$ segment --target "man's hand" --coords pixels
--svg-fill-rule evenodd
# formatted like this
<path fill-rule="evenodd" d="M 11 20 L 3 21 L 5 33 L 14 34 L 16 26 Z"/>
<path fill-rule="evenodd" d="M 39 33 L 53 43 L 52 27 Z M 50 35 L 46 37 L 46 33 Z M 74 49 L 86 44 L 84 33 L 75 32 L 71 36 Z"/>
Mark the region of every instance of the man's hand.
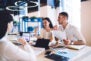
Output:
<path fill-rule="evenodd" d="M 65 45 L 68 45 L 72 42 L 69 40 L 63 39 L 63 41 Z"/>

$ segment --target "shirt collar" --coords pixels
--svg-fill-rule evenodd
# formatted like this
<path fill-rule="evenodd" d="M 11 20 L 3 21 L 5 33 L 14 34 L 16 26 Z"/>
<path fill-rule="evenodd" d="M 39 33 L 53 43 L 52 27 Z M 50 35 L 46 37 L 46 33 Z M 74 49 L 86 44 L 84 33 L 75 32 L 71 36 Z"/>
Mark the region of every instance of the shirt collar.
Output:
<path fill-rule="evenodd" d="M 63 29 L 63 31 L 67 29 L 70 27 L 70 24 L 67 24 L 65 29 L 64 29 L 62 25 L 60 26 L 61 28 L 62 31 Z M 60 29 L 60 28 L 59 28 L 59 29 Z"/>
<path fill-rule="evenodd" d="M 70 24 L 67 24 L 65 29 L 68 29 L 70 26 Z"/>

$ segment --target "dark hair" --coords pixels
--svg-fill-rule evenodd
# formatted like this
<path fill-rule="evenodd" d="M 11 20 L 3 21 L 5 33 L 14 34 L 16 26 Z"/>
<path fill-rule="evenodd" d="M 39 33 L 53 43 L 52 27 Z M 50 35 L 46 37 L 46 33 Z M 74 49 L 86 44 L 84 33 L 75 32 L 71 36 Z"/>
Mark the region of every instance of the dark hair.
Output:
<path fill-rule="evenodd" d="M 63 15 L 63 16 L 67 17 L 68 20 L 68 13 L 66 12 L 62 12 L 60 13 L 59 14 L 59 15 Z"/>
<path fill-rule="evenodd" d="M 50 24 L 49 25 L 50 28 L 54 28 L 53 27 L 51 20 L 47 17 L 45 18 L 43 18 L 43 20 L 47 20 Z M 44 27 L 44 26 L 43 25 L 43 27 Z"/>
<path fill-rule="evenodd" d="M 13 19 L 11 15 L 6 11 L 0 11 L 0 40 L 4 35 L 5 37 L 5 35 L 7 31 L 8 23 L 12 21 L 13 21 Z"/>

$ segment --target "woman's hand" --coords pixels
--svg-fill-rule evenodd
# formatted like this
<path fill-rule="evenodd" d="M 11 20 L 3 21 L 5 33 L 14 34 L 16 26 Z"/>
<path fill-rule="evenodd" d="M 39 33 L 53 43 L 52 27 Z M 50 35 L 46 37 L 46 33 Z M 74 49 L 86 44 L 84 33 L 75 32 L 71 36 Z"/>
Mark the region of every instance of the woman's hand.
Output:
<path fill-rule="evenodd" d="M 23 45 L 26 45 L 27 44 L 26 40 L 22 39 L 24 38 L 19 38 L 18 41 L 19 42 Z"/>

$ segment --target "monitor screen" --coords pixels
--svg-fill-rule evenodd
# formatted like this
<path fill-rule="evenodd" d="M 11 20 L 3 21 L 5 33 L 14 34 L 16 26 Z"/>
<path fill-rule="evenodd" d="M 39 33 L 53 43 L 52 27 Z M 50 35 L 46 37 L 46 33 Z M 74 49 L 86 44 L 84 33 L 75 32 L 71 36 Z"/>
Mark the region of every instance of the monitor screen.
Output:
<path fill-rule="evenodd" d="M 34 32 L 37 27 L 38 29 L 37 34 L 40 34 L 40 31 L 42 27 L 42 18 L 38 18 L 34 19 L 29 18 L 26 16 L 27 17 L 22 17 L 24 18 L 20 20 L 19 25 L 19 32 Z"/>

